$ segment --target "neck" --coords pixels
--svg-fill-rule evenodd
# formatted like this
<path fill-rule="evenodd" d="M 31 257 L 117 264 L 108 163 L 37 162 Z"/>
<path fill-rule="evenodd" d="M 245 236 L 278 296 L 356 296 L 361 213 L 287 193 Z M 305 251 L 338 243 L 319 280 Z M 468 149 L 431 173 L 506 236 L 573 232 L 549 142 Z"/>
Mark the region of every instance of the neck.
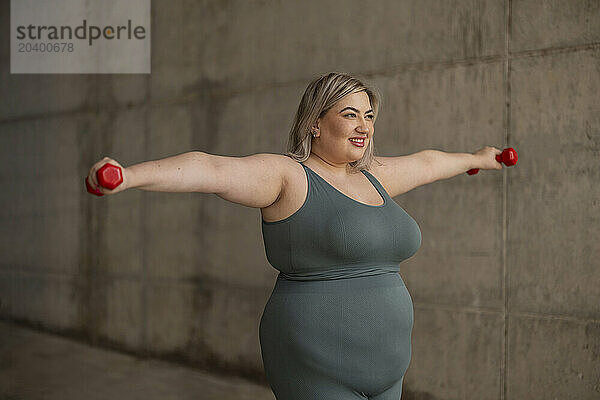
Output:
<path fill-rule="evenodd" d="M 348 162 L 342 163 L 333 163 L 328 161 L 324 158 L 313 152 L 312 151 L 310 157 L 309 155 L 309 160 L 313 159 L 313 163 L 314 162 L 329 172 L 333 175 L 338 177 L 343 178 L 348 176 L 349 164 Z"/>

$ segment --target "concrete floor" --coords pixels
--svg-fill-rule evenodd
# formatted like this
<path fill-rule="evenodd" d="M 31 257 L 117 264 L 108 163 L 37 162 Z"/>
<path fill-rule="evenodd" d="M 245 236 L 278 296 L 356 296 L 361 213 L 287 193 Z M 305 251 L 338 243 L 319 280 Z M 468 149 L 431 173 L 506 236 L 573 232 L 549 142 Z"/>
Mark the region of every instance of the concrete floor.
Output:
<path fill-rule="evenodd" d="M 5 322 L 0 322 L 0 400 L 47 400 L 142 399 L 146 400 L 159 399 L 245 400 L 275 400 L 270 389 L 254 384 L 242 379 L 223 378 L 167 362 L 154 360 L 141 360 L 131 356 L 90 346 L 54 335 L 46 334 Z"/>

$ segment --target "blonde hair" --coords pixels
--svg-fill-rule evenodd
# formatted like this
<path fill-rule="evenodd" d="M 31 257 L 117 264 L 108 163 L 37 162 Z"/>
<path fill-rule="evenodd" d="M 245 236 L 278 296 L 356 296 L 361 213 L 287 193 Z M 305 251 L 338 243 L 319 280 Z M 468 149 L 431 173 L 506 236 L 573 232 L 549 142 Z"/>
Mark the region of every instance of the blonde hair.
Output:
<path fill-rule="evenodd" d="M 291 128 L 285 155 L 299 162 L 307 160 L 311 152 L 312 140 L 311 129 L 316 123 L 318 118 L 322 118 L 339 100 L 349 94 L 365 91 L 369 98 L 374 114 L 374 121 L 376 120 L 381 102 L 381 97 L 375 88 L 366 85 L 358 79 L 345 73 L 331 72 L 317 78 L 310 83 L 304 92 Z M 372 137 L 362 158 L 349 163 L 350 171 L 354 173 L 364 169 L 368 169 L 375 158 L 375 149 Z"/>

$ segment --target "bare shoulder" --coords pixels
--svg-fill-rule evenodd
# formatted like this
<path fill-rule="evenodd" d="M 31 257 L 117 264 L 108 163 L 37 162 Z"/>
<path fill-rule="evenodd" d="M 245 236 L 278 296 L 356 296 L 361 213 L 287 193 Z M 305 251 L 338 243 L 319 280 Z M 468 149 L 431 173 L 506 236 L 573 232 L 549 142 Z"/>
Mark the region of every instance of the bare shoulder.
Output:
<path fill-rule="evenodd" d="M 286 195 L 286 190 L 289 190 L 291 184 L 296 183 L 298 179 L 303 173 L 303 169 L 299 163 L 290 157 L 283 154 L 269 153 L 260 153 L 256 155 L 272 171 L 270 172 L 280 177 L 282 182 L 281 189 L 276 200 L 267 207 L 274 205 L 276 203 Z"/>
<path fill-rule="evenodd" d="M 392 198 L 391 188 L 389 184 L 392 178 L 390 175 L 391 165 L 391 157 L 375 156 L 373 161 L 367 171 L 373 175 L 379 182 L 384 188 Z"/>
<path fill-rule="evenodd" d="M 270 164 L 272 168 L 276 169 L 278 174 L 282 177 L 283 181 L 283 190 L 285 190 L 285 186 L 290 182 L 295 181 L 299 175 L 303 170 L 299 162 L 295 161 L 290 157 L 283 154 L 265 153 L 259 154 Z"/>
<path fill-rule="evenodd" d="M 290 170 L 289 162 L 284 155 L 268 153 L 258 153 L 247 156 L 234 157 L 214 155 L 211 157 L 214 174 L 215 187 L 214 193 L 226 200 L 249 207 L 262 208 L 267 207 L 278 200 L 282 192 Z"/>
<path fill-rule="evenodd" d="M 431 172 L 428 159 L 426 155 L 426 151 L 420 151 L 408 155 L 387 157 L 376 156 L 368 171 L 379 181 L 391 197 L 397 196 L 407 192 L 419 186 L 433 182 L 433 178 Z"/>
<path fill-rule="evenodd" d="M 307 189 L 308 185 L 304 170 L 299 162 L 285 155 L 278 155 L 277 164 L 282 176 L 283 182 L 282 189 L 277 199 L 267 207 L 261 209 L 263 220 L 270 222 L 278 221 L 286 218 L 300 208 L 307 195 Z"/>

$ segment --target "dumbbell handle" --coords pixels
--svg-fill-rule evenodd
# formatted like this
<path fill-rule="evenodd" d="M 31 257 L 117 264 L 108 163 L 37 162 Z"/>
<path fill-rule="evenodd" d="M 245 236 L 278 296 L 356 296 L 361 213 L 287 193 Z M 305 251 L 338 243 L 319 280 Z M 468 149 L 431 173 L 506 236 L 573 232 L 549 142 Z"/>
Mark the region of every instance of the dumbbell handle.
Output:
<path fill-rule="evenodd" d="M 103 187 L 111 190 L 115 188 L 120 185 L 123 181 L 123 176 L 121 168 L 109 163 L 105 163 L 96 173 L 96 175 L 99 185 Z M 97 190 L 90 185 L 86 176 L 85 181 L 86 187 L 88 192 L 94 194 L 98 196 L 104 196 L 99 190 Z"/>
<path fill-rule="evenodd" d="M 507 166 L 512 166 L 517 163 L 518 157 L 516 151 L 511 147 L 503 150 L 501 154 L 497 154 L 495 158 L 498 163 L 503 163 Z M 479 170 L 478 168 L 467 170 L 467 174 L 472 175 L 477 174 Z"/>

